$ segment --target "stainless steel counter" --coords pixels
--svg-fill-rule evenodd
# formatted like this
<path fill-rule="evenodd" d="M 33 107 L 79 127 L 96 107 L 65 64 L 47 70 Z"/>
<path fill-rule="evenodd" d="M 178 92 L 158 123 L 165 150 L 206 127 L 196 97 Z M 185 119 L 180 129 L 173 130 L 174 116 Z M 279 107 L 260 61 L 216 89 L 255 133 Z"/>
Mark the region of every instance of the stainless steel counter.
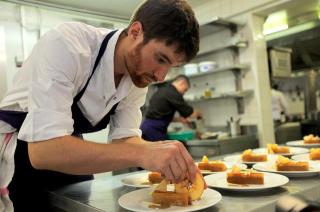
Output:
<path fill-rule="evenodd" d="M 89 181 L 75 184 L 50 192 L 51 202 L 56 207 L 68 211 L 76 212 L 119 211 L 127 211 L 118 205 L 118 198 L 122 195 L 136 189 L 121 185 L 121 179 L 131 174 L 130 173 Z M 220 211 L 224 212 L 237 211 L 246 211 L 244 212 L 253 211 L 266 212 L 275 211 L 275 204 L 279 197 L 290 194 L 299 194 L 311 200 L 320 200 L 320 176 L 304 178 L 291 178 L 289 183 L 281 187 L 276 188 L 259 192 L 237 192 L 218 190 L 223 196 L 221 201 L 214 206 L 201 211 Z"/>
<path fill-rule="evenodd" d="M 258 140 L 256 136 L 257 135 L 238 135 L 240 136 L 225 137 L 227 138 L 217 139 L 195 140 L 185 141 L 183 142 L 188 150 L 189 152 L 195 160 L 200 159 L 203 155 L 207 155 L 209 157 L 236 152 L 251 148 L 251 149 L 259 147 L 258 146 Z"/>

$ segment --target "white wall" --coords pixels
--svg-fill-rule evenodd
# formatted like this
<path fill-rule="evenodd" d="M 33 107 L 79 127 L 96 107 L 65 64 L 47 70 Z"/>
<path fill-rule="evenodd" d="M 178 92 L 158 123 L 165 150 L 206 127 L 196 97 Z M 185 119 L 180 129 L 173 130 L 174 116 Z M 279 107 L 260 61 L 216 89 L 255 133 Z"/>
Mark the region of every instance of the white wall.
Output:
<path fill-rule="evenodd" d="M 4 28 L 0 26 L 0 100 L 2 99 L 5 93 L 7 88 L 7 84 L 5 68 L 6 62 L 5 44 L 5 39 Z"/>
<path fill-rule="evenodd" d="M 1 11 L 0 16 L 0 25 L 4 31 L 5 43 L 5 52 L 6 62 L 4 66 L 5 75 L 6 79 L 7 87 L 10 87 L 14 75 L 18 69 L 15 65 L 15 56 L 23 56 L 22 49 L 22 37 L 20 24 L 19 20 L 20 18 L 19 9 L 16 5 L 3 2 L 0 2 Z"/>

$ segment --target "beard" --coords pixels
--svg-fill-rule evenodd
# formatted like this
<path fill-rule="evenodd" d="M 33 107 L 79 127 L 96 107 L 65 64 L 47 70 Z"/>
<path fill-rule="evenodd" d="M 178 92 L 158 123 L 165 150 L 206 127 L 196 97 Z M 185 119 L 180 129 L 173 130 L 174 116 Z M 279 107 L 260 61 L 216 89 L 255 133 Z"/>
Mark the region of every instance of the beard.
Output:
<path fill-rule="evenodd" d="M 142 63 L 142 55 L 141 51 L 144 45 L 143 43 L 140 43 L 130 52 L 128 54 L 125 58 L 125 64 L 131 79 L 137 88 L 144 88 L 148 86 L 151 82 L 156 81 L 156 78 L 151 74 L 150 74 L 143 72 Z"/>

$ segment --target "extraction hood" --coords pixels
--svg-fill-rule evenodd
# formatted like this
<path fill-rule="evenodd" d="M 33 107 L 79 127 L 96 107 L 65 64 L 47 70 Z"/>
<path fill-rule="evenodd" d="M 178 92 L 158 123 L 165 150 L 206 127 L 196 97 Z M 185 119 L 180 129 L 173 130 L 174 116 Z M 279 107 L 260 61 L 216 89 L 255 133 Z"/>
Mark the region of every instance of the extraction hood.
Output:
<path fill-rule="evenodd" d="M 267 41 L 268 48 L 278 46 L 290 48 L 292 49 L 291 60 L 292 66 L 292 70 L 295 71 L 303 69 L 317 68 L 320 67 L 320 21 L 314 21 L 301 25 L 290 28 L 287 30 L 277 33 L 271 35 L 266 37 Z"/>

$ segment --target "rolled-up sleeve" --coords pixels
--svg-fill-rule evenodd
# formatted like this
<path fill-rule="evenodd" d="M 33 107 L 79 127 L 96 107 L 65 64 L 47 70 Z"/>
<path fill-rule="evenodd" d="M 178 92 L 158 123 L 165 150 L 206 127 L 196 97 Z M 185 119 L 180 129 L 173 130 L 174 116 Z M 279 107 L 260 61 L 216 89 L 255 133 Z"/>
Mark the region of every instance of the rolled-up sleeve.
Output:
<path fill-rule="evenodd" d="M 74 83 L 78 64 L 78 59 L 67 44 L 61 37 L 59 32 L 53 30 L 42 38 L 35 47 L 31 55 L 33 61 L 36 56 L 38 61 L 29 64 L 27 60 L 24 68 L 33 68 L 32 80 L 28 88 L 28 114 L 18 134 L 18 138 L 30 142 L 39 141 L 72 134 L 73 130 L 73 122 L 71 108 L 75 87 Z"/>
<path fill-rule="evenodd" d="M 141 136 L 140 123 L 141 125 L 142 116 L 140 108 L 142 107 L 145 101 L 147 89 L 134 88 L 126 98 L 120 101 L 119 105 L 117 107 L 115 114 L 111 116 L 110 124 L 109 141 L 111 140 L 135 136 Z"/>

